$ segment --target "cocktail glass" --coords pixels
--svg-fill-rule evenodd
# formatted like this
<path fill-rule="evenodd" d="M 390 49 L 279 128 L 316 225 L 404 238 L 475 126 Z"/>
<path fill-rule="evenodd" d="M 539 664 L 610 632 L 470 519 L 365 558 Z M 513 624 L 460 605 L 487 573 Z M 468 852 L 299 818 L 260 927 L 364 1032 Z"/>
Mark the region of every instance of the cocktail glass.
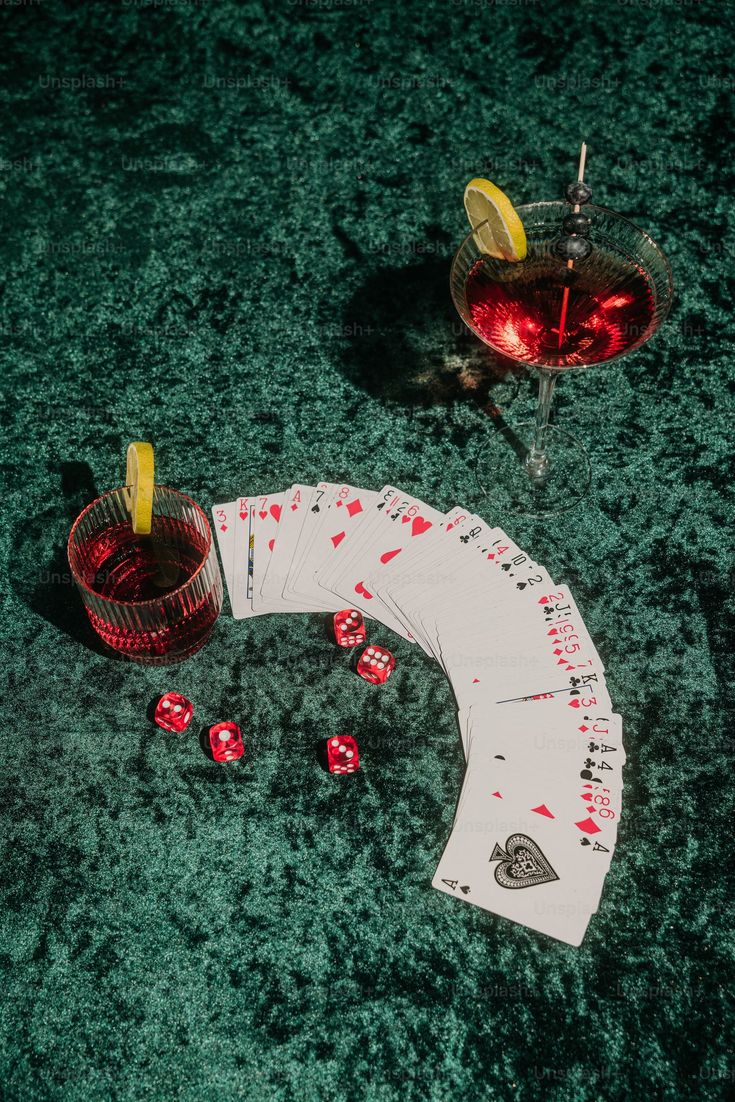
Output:
<path fill-rule="evenodd" d="M 133 531 L 123 488 L 115 489 L 92 502 L 75 521 L 68 540 L 68 561 L 92 626 L 108 648 L 132 660 L 152 664 L 165 664 L 181 660 L 197 652 L 207 640 L 222 607 L 223 587 L 207 516 L 194 501 L 169 487 L 155 485 L 151 535 L 137 535 Z"/>
<path fill-rule="evenodd" d="M 548 424 L 555 384 L 562 372 L 611 362 L 641 347 L 657 330 L 669 311 L 673 289 L 671 269 L 663 252 L 647 234 L 625 218 L 606 208 L 588 205 L 583 209 L 592 219 L 588 239 L 593 247 L 587 259 L 576 261 L 572 271 L 555 255 L 554 245 L 562 233 L 562 221 L 572 208 L 560 200 L 522 205 L 516 208 L 527 235 L 527 257 L 518 263 L 491 258 L 478 246 L 477 228 L 464 239 L 453 260 L 449 282 L 453 301 L 463 321 L 482 341 L 502 357 L 537 370 L 541 380 L 535 421 L 497 430 L 482 449 L 476 469 L 480 486 L 489 497 L 505 489 L 507 506 L 515 512 L 541 516 L 569 510 L 588 492 L 591 468 L 584 446 L 570 434 Z M 565 287 L 569 288 L 565 320 L 560 337 L 560 324 Z"/>

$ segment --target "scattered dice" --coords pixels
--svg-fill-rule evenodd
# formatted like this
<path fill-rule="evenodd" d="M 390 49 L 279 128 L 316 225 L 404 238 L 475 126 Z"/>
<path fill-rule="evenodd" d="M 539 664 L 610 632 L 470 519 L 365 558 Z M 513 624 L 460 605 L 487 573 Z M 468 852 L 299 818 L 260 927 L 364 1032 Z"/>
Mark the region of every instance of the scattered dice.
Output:
<path fill-rule="evenodd" d="M 330 773 L 337 774 L 355 773 L 359 768 L 359 756 L 357 742 L 353 737 L 346 733 L 338 737 L 334 737 L 327 740 L 327 760 Z"/>
<path fill-rule="evenodd" d="M 357 672 L 366 680 L 375 684 L 381 684 L 387 681 L 395 666 L 395 658 L 386 648 L 369 646 L 362 653 L 357 664 Z"/>
<path fill-rule="evenodd" d="M 365 643 L 366 639 L 363 616 L 358 610 L 346 609 L 334 614 L 334 631 L 337 644 L 343 647 L 351 647 Z"/>
<path fill-rule="evenodd" d="M 209 741 L 215 762 L 224 763 L 238 759 L 244 755 L 244 749 L 240 729 L 234 722 L 225 721 L 212 726 L 209 731 Z"/>
<path fill-rule="evenodd" d="M 190 701 L 181 694 L 172 691 L 164 694 L 157 703 L 154 715 L 155 724 L 168 731 L 179 733 L 185 730 L 192 718 L 194 709 Z"/>

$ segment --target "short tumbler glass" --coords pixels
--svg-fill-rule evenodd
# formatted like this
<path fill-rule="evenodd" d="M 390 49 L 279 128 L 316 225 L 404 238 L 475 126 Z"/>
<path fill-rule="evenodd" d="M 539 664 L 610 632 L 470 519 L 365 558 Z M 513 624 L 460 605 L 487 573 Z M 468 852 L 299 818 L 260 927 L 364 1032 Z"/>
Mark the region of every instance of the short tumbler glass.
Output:
<path fill-rule="evenodd" d="M 79 515 L 69 535 L 68 552 L 70 567 L 92 626 L 107 647 L 131 660 L 152 664 L 166 664 L 184 659 L 199 650 L 207 640 L 220 613 L 223 597 L 222 581 L 209 524 L 204 512 L 194 501 L 175 490 L 157 485 L 154 489 L 151 535 L 134 534 L 123 488 L 116 489 L 95 500 Z"/>

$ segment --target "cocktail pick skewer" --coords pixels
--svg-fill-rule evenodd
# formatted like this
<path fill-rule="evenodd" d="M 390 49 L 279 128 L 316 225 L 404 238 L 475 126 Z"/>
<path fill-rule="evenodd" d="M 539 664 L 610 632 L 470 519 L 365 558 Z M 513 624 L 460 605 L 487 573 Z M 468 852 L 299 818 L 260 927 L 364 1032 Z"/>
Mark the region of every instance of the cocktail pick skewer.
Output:
<path fill-rule="evenodd" d="M 564 287 L 559 327 L 558 347 L 560 351 L 563 344 L 570 289 L 569 285 Z M 587 147 L 584 141 L 581 146 L 578 173 L 578 181 L 583 183 L 586 161 Z M 574 266 L 574 260 L 570 259 L 567 262 L 567 269 L 572 270 Z M 581 205 L 577 203 L 573 206 L 574 213 L 578 213 L 581 209 Z"/>

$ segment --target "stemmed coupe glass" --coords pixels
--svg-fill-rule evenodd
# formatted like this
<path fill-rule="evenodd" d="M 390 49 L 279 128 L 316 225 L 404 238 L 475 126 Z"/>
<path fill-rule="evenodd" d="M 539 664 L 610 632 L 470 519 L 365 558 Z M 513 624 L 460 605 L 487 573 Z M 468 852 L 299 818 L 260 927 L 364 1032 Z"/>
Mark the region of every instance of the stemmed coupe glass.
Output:
<path fill-rule="evenodd" d="M 483 225 L 467 235 L 454 256 L 450 278 L 451 296 L 462 320 L 481 340 L 500 356 L 536 370 L 541 380 L 535 421 L 495 431 L 482 449 L 478 463 L 478 483 L 491 498 L 502 489 L 508 494 L 507 506 L 514 512 L 540 516 L 563 512 L 573 507 L 589 489 L 590 466 L 585 447 L 571 435 L 548 423 L 556 381 L 563 372 L 611 362 L 641 347 L 658 329 L 669 311 L 673 290 L 671 269 L 665 255 L 648 234 L 620 215 L 600 206 L 588 205 L 584 208 L 592 223 L 587 236 L 592 248 L 588 256 L 571 265 L 558 258 L 555 249 L 569 205 L 561 200 L 522 205 L 516 208 L 525 230 L 528 253 L 523 261 L 511 262 L 490 257 L 480 247 Z"/>

